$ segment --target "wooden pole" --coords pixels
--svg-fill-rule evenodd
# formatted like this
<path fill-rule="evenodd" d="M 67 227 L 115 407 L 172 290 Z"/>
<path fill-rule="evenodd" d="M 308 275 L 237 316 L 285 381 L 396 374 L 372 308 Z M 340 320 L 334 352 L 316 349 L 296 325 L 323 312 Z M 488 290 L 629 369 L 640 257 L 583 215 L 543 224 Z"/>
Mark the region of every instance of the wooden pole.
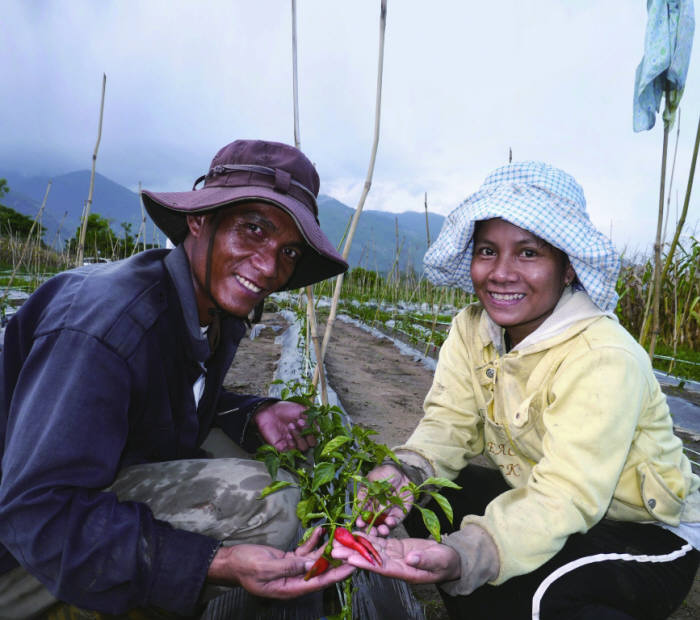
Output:
<path fill-rule="evenodd" d="M 663 225 L 664 197 L 669 128 L 668 124 L 664 123 L 663 135 L 662 158 L 660 181 L 659 206 L 658 212 L 656 240 L 654 246 L 654 258 L 652 310 L 651 313 L 652 325 L 648 351 L 650 358 L 653 359 L 654 351 L 658 334 L 659 328 L 660 292 L 661 286 L 661 249 L 662 241 L 661 237 Z M 642 343 L 646 340 L 648 332 L 643 335 Z"/>
<path fill-rule="evenodd" d="M 429 226 L 428 205 L 427 196 L 427 192 L 425 192 L 424 197 L 425 216 L 426 224 L 426 234 L 427 246 L 429 249 L 431 242 Z"/>
<path fill-rule="evenodd" d="M 64 211 L 64 213 L 57 229 L 55 237 L 51 245 L 51 247 L 59 251 L 58 247 L 60 239 L 60 232 L 69 211 Z"/>
<path fill-rule="evenodd" d="M 298 104 L 298 82 L 297 59 L 297 40 L 296 17 L 296 0 L 291 0 L 292 16 L 292 50 L 293 72 L 293 108 L 294 138 L 296 147 L 300 149 L 299 115 Z"/>
<path fill-rule="evenodd" d="M 146 238 L 147 228 L 147 219 L 145 210 L 143 202 L 141 198 L 141 193 L 142 185 L 140 180 L 138 183 L 138 190 L 139 200 L 141 208 L 142 219 L 143 235 L 142 249 L 144 252 L 147 248 Z"/>
<path fill-rule="evenodd" d="M 307 299 L 307 322 L 310 328 L 311 338 L 317 363 L 314 375 L 320 375 L 321 391 L 321 401 L 323 405 L 328 404 L 328 399 L 326 379 L 323 369 L 323 362 L 319 340 L 315 310 L 313 288 L 312 284 L 305 287 Z M 293 70 L 293 88 L 294 132 L 295 147 L 300 149 L 299 111 L 298 100 L 297 43 L 296 16 L 296 0 L 291 0 L 292 14 L 292 48 Z"/>
<path fill-rule="evenodd" d="M 46 189 L 44 198 L 40 207 L 35 217 L 22 249 L 19 259 L 15 264 L 2 298 L 0 301 L 0 308 L 4 309 L 5 303 L 17 272 L 24 258 L 27 248 L 31 241 L 33 232 L 38 221 L 40 220 L 47 201 L 52 184 L 52 180 L 49 180 Z"/>
<path fill-rule="evenodd" d="M 681 232 L 686 220 L 694 178 L 700 144 L 700 118 L 699 116 L 694 146 L 689 173 L 684 201 L 681 213 L 676 228 L 674 236 L 669 249 L 661 276 L 662 282 L 665 278 L 671 265 L 673 255 L 678 244 Z"/>
<path fill-rule="evenodd" d="M 92 157 L 92 166 L 88 197 L 83 214 L 83 219 L 81 225 L 80 237 L 79 241 L 77 257 L 77 266 L 82 266 L 83 260 L 85 238 L 87 226 L 93 194 L 94 186 L 94 180 L 97 154 L 101 138 L 103 115 L 104 104 L 106 84 L 106 74 L 103 75 L 101 98 L 99 118 L 97 139 L 94 151 Z"/>
<path fill-rule="evenodd" d="M 375 117 L 374 136 L 369 165 L 366 179 L 361 196 L 350 227 L 342 255 L 345 260 L 347 259 L 355 232 L 365 201 L 370 189 L 375 164 L 379 138 L 380 122 L 384 47 L 386 20 L 387 0 L 381 0 L 379 35 L 379 48 L 378 61 L 377 84 L 375 106 Z M 331 335 L 336 316 L 339 299 L 344 277 L 342 273 L 336 277 L 334 294 L 324 335 L 320 360 L 316 370 L 322 365 Z M 315 374 L 314 379 L 314 385 L 318 382 Z"/>
<path fill-rule="evenodd" d="M 141 215 L 142 217 L 138 232 L 134 240 L 134 244 L 132 249 L 131 256 L 133 256 L 138 250 L 138 246 L 140 241 L 142 240 L 142 248 L 145 252 L 146 246 L 146 216 L 145 211 L 142 200 L 139 198 L 140 201 Z M 138 186 L 138 195 L 141 196 L 141 181 L 139 181 Z"/>

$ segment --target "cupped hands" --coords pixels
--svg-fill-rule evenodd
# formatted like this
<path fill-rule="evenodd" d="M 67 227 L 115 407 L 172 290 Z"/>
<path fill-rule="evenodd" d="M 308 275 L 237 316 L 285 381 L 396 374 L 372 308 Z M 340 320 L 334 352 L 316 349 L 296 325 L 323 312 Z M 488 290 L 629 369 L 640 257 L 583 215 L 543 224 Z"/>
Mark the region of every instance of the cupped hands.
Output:
<path fill-rule="evenodd" d="M 280 599 L 290 599 L 318 590 L 347 578 L 355 569 L 354 565 L 343 563 L 336 567 L 330 566 L 328 570 L 306 581 L 304 577 L 324 551 L 325 543 L 318 546 L 322 541 L 323 528 L 317 528 L 309 539 L 292 552 L 286 552 L 265 545 L 243 544 L 220 548 L 210 566 L 207 578 L 209 582 L 230 585 L 240 585 L 249 592 L 262 597 Z"/>
<path fill-rule="evenodd" d="M 460 558 L 457 552 L 452 548 L 429 539 L 410 538 L 398 539 L 368 535 L 367 537 L 381 557 L 381 562 L 371 562 L 362 554 L 335 541 L 333 544 L 332 557 L 350 565 L 390 577 L 404 580 L 411 583 L 438 583 L 459 579 L 461 570 Z"/>

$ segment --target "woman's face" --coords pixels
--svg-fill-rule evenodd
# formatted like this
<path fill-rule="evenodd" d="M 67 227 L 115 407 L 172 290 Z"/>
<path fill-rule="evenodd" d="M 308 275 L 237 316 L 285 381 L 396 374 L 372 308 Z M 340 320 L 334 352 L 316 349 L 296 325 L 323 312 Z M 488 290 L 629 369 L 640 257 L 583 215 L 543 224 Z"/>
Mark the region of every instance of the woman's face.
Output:
<path fill-rule="evenodd" d="M 573 281 L 575 273 L 566 255 L 530 232 L 501 219 L 491 219 L 476 223 L 471 275 L 476 295 L 493 321 L 504 328 L 510 339 L 510 345 L 515 346 L 542 324 L 553 311 L 566 285 Z"/>

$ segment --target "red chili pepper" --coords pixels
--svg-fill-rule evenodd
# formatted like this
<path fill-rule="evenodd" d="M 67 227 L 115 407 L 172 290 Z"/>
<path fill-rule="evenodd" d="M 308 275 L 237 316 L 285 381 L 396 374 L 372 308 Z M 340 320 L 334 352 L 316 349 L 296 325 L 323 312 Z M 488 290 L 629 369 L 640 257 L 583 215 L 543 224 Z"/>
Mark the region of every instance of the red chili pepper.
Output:
<path fill-rule="evenodd" d="M 345 528 L 341 526 L 337 526 L 335 530 L 334 535 L 334 539 L 345 546 L 351 548 L 355 548 L 357 544 L 353 535 L 350 531 Z"/>
<path fill-rule="evenodd" d="M 380 566 L 382 563 L 381 557 L 379 553 L 369 540 L 364 537 L 360 535 L 355 535 L 355 540 L 366 548 L 371 554 L 375 559 Z"/>
<path fill-rule="evenodd" d="M 321 556 L 314 563 L 306 574 L 305 573 L 304 580 L 306 581 L 325 572 L 329 566 L 329 561 L 325 557 Z"/>
<path fill-rule="evenodd" d="M 374 521 L 373 526 L 378 526 L 385 523 L 387 516 L 387 512 L 383 512 L 378 515 Z M 370 521 L 368 522 L 371 522 L 371 518 Z"/>
<path fill-rule="evenodd" d="M 373 564 L 375 563 L 373 556 L 363 544 L 359 543 L 350 531 L 343 527 L 337 527 L 334 534 L 334 538 L 341 544 L 356 551 L 361 555 L 369 562 Z"/>

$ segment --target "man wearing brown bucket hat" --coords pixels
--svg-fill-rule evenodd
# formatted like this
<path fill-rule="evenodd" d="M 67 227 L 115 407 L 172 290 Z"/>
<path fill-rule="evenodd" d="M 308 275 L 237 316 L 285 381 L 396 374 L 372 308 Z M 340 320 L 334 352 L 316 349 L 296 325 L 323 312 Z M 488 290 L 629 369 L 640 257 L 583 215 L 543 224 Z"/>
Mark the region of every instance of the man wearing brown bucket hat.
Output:
<path fill-rule="evenodd" d="M 155 608 L 187 615 L 196 614 L 211 591 L 207 583 L 240 586 L 258 596 L 292 598 L 347 577 L 353 569 L 343 565 L 307 582 L 302 576 L 320 552 L 318 534 L 295 552 L 297 490 L 288 489 L 257 500 L 269 478 L 262 463 L 240 456 L 265 441 L 281 449 L 307 449 L 313 440 L 302 434 L 306 422 L 303 407 L 292 403 L 226 392 L 221 388 L 251 310 L 273 291 L 303 286 L 343 272 L 348 266 L 319 228 L 316 200 L 320 180 L 311 162 L 296 148 L 275 142 L 240 140 L 223 147 L 214 158 L 201 189 L 175 193 L 142 192 L 148 214 L 176 246 L 173 250 L 150 250 L 113 264 L 81 268 L 57 275 L 38 289 L 9 322 L 3 345 L 0 414 L 0 618 L 30 618 L 59 602 L 117 615 L 136 608 Z M 227 448 L 239 458 L 207 458 L 205 441 L 213 428 L 230 439 Z"/>

